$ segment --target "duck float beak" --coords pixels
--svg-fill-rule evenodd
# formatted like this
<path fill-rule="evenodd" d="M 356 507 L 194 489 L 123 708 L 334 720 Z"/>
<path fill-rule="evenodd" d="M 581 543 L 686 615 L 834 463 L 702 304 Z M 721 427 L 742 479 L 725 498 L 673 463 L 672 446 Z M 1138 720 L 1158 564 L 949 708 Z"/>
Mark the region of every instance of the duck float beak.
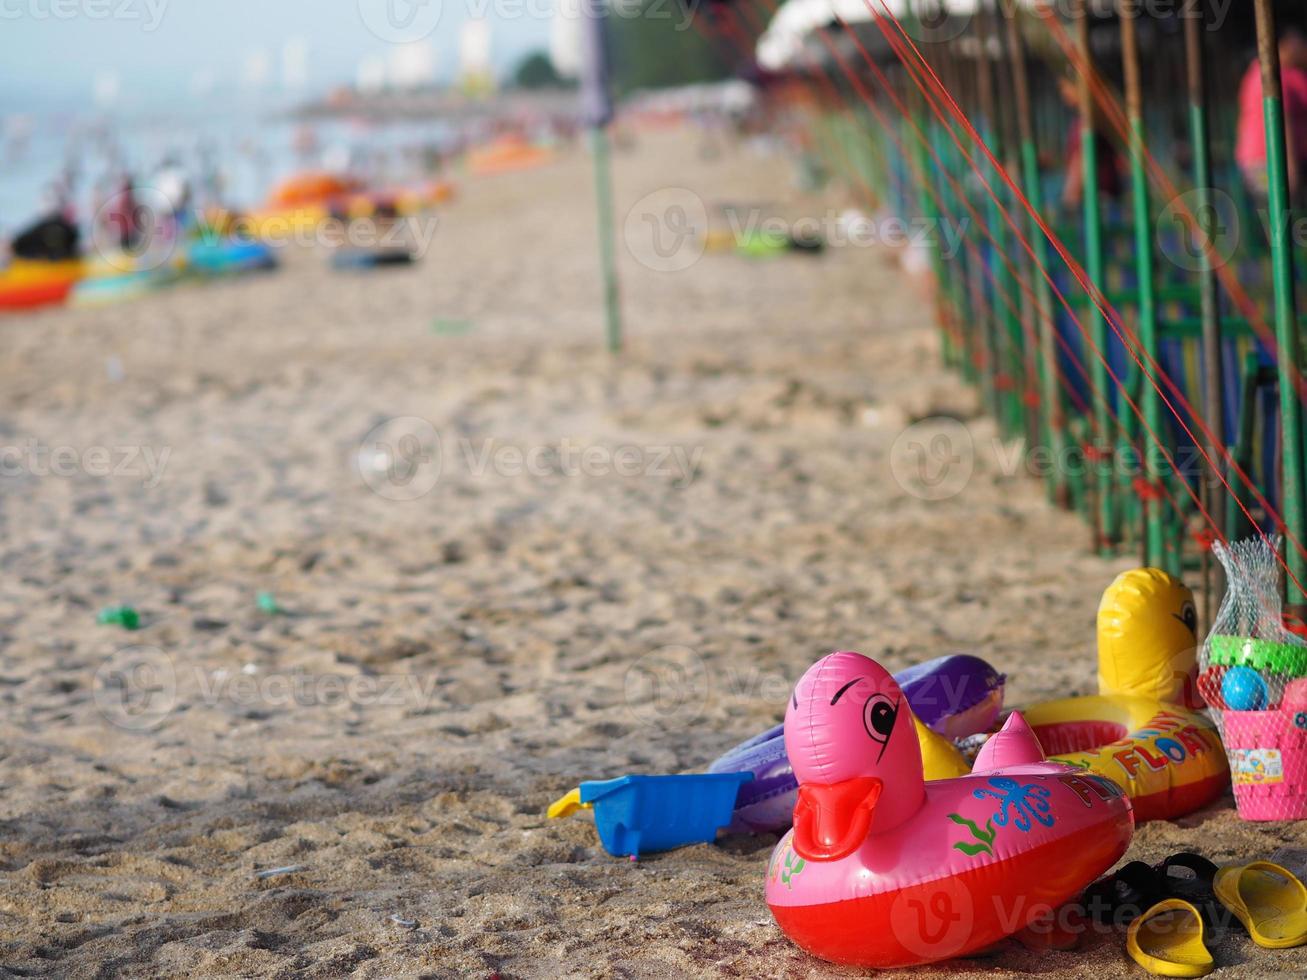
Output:
<path fill-rule="evenodd" d="M 870 776 L 862 776 L 826 785 L 807 783 L 800 786 L 794 813 L 794 829 L 792 844 L 795 852 L 805 860 L 820 861 L 839 860 L 849 855 L 861 845 L 869 833 L 875 808 L 883 789 L 883 780 Z"/>

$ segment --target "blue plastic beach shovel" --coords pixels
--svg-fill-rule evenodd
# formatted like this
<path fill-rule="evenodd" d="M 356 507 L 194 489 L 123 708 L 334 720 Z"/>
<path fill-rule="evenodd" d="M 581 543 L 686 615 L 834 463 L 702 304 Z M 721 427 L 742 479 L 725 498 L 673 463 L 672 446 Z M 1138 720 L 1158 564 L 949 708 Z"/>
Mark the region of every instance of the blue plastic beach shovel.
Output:
<path fill-rule="evenodd" d="M 584 782 L 549 807 L 548 816 L 552 818 L 564 817 L 581 808 L 592 808 L 601 842 L 608 853 L 617 857 L 668 850 L 695 843 L 710 843 L 715 840 L 718 830 L 730 823 L 740 786 L 754 777 L 749 771 L 717 774 L 660 775 L 631 775 L 609 780 Z"/>

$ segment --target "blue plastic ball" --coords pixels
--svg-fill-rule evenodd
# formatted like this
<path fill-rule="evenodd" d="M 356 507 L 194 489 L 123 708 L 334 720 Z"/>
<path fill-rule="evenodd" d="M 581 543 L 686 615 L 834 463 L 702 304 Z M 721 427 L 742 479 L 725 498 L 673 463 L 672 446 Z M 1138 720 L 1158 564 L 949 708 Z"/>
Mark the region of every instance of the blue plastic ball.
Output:
<path fill-rule="evenodd" d="M 1222 683 L 1222 697 L 1228 708 L 1237 711 L 1251 711 L 1264 710 L 1268 700 L 1268 689 L 1265 681 L 1257 671 L 1245 666 L 1236 666 L 1228 670 Z"/>

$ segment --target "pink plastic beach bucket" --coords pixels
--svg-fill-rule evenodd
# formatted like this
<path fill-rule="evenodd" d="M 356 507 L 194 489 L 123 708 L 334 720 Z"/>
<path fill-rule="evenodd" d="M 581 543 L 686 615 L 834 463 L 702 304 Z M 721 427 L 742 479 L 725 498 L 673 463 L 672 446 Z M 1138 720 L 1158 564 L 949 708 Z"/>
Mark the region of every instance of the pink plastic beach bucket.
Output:
<path fill-rule="evenodd" d="M 1223 713 L 1225 746 L 1229 757 L 1234 793 L 1240 818 L 1252 821 L 1290 820 L 1307 818 L 1307 707 L 1294 706 L 1270 711 L 1227 711 Z"/>

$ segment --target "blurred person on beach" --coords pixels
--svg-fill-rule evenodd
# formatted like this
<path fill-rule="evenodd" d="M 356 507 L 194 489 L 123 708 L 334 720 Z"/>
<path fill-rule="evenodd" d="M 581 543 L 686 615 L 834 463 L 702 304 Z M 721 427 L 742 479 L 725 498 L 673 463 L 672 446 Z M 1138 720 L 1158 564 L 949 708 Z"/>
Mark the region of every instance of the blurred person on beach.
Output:
<path fill-rule="evenodd" d="M 117 184 L 117 190 L 110 193 L 104 204 L 97 212 L 102 216 L 100 231 L 104 234 L 104 241 L 111 243 L 124 252 L 130 252 L 139 238 L 140 231 L 137 220 L 137 210 L 132 177 L 124 171 Z"/>
<path fill-rule="evenodd" d="M 152 183 L 161 200 L 163 213 L 154 217 L 165 234 L 165 241 L 176 241 L 187 228 L 192 198 L 192 190 L 189 176 L 176 157 L 169 155 L 162 160 L 152 177 Z"/>
<path fill-rule="evenodd" d="M 1065 151 L 1065 174 L 1061 199 L 1062 206 L 1069 211 L 1078 208 L 1083 201 L 1084 177 L 1082 154 L 1083 127 L 1079 109 L 1079 94 L 1077 82 L 1070 68 L 1058 81 L 1059 93 L 1064 104 L 1075 113 L 1070 125 Z M 1094 150 L 1097 166 L 1097 179 L 1099 195 L 1114 201 L 1122 196 L 1125 184 L 1123 167 L 1117 150 L 1105 130 L 1104 122 L 1095 111 L 1092 120 Z"/>
<path fill-rule="evenodd" d="M 1279 41 L 1283 106 L 1286 134 L 1288 180 L 1291 200 L 1302 202 L 1302 176 L 1307 170 L 1307 35 L 1297 28 L 1288 28 Z M 1235 156 L 1245 185 L 1257 203 L 1265 204 L 1268 192 L 1267 157 L 1262 77 L 1258 61 L 1255 57 L 1244 74 L 1238 95 L 1239 112 Z"/>
<path fill-rule="evenodd" d="M 217 148 L 211 141 L 202 140 L 197 147 L 198 169 L 198 205 L 203 208 L 218 209 L 224 206 L 226 178 L 219 161 Z"/>

